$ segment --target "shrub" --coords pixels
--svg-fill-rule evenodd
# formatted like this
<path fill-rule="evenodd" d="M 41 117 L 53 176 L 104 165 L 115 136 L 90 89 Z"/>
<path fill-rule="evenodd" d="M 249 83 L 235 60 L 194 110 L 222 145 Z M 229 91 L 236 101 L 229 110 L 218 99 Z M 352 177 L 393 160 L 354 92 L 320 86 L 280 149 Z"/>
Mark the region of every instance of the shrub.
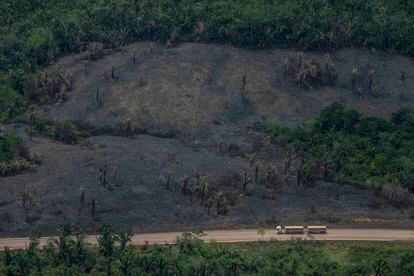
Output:
<path fill-rule="evenodd" d="M 30 117 L 30 122 L 34 131 L 41 134 L 45 134 L 48 135 L 50 130 L 50 126 L 48 121 L 47 119 L 34 116 L 31 119 Z"/>
<path fill-rule="evenodd" d="M 104 58 L 105 53 L 103 49 L 103 44 L 99 42 L 92 42 L 88 44 L 87 49 L 84 55 L 85 60 L 86 59 L 97 60 L 102 58 L 103 56 Z"/>
<path fill-rule="evenodd" d="M 19 173 L 25 170 L 34 168 L 39 161 L 37 157 L 31 155 L 28 149 L 24 146 L 23 141 L 20 136 L 17 135 L 15 130 L 11 130 L 4 133 L 0 134 L 0 176 L 5 176 L 14 175 Z"/>
<path fill-rule="evenodd" d="M 36 103 L 43 104 L 49 104 L 58 102 L 65 101 L 67 97 L 67 92 L 72 89 L 72 78 L 69 72 L 64 73 L 60 70 L 53 70 L 49 71 L 45 70 L 40 72 L 27 82 L 25 90 L 25 94 L 29 101 Z"/>
<path fill-rule="evenodd" d="M 321 64 L 315 61 L 311 60 L 305 60 L 305 56 L 303 52 L 299 52 L 296 58 L 287 58 L 283 59 L 285 76 L 288 75 L 292 82 L 298 85 L 309 88 L 314 88 L 325 85 L 333 85 L 336 81 L 338 76 L 335 70 L 334 64 L 331 61 L 331 59 L 329 56 L 325 62 L 325 72 L 322 72 Z"/>
<path fill-rule="evenodd" d="M 8 161 L 13 159 L 18 156 L 23 147 L 23 142 L 21 138 L 17 135 L 15 130 L 10 130 L 12 131 L 6 131 L 5 133 L 1 134 L 0 135 L 0 161 Z"/>
<path fill-rule="evenodd" d="M 399 185 L 384 185 L 381 190 L 381 195 L 385 198 L 393 205 L 399 207 L 405 206 L 409 205 L 412 200 L 413 200 L 413 196 L 408 190 L 404 188 Z"/>
<path fill-rule="evenodd" d="M 306 85 L 312 88 L 314 86 L 319 85 L 322 81 L 322 74 L 320 64 L 316 62 L 312 61 L 309 61 L 305 63 L 295 72 L 294 77 L 294 81 L 298 84 L 302 85 Z"/>
<path fill-rule="evenodd" d="M 35 168 L 35 164 L 27 160 L 22 158 L 19 158 L 14 160 L 0 161 L 0 177 L 15 175 L 27 170 Z"/>
<path fill-rule="evenodd" d="M 79 133 L 75 125 L 72 123 L 67 119 L 63 119 L 55 124 L 54 137 L 55 140 L 61 141 L 67 144 L 74 144 L 78 143 L 79 139 Z"/>
<path fill-rule="evenodd" d="M 7 86 L 0 86 L 0 122 L 6 122 L 14 118 L 25 110 L 25 106 L 26 104 L 24 98 L 15 90 Z"/>

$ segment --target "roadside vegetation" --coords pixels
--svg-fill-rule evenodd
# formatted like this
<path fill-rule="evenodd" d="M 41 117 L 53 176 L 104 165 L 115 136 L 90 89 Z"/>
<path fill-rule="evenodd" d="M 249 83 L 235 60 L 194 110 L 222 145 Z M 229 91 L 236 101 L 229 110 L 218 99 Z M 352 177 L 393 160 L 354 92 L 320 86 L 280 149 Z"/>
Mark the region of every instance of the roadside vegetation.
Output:
<path fill-rule="evenodd" d="M 407 204 L 411 199 L 408 191 L 414 192 L 414 113 L 410 110 L 402 110 L 393 114 L 390 120 L 365 116 L 354 110 L 348 109 L 339 104 L 335 103 L 322 111 L 319 116 L 304 126 L 293 128 L 280 127 L 275 123 L 268 123 L 264 125 L 264 129 L 277 142 L 288 148 L 292 160 L 288 164 L 295 163 L 298 185 L 305 185 L 313 178 L 318 177 L 326 181 L 341 183 L 345 182 L 358 184 L 374 188 L 397 205 Z"/>
<path fill-rule="evenodd" d="M 349 0 L 333 1 L 323 0 L 309 1 L 305 0 L 271 1 L 256 0 L 252 1 L 232 1 L 228 0 L 214 1 L 201 0 L 193 1 L 188 0 L 172 1 L 168 0 L 76 1 L 22 0 L 20 1 L 8 1 L 0 7 L 0 91 L 0 121 L 5 122 L 12 120 L 26 110 L 28 102 L 59 102 L 65 99 L 71 83 L 69 75 L 60 76 L 52 81 L 49 75 L 43 75 L 47 82 L 33 87 L 33 75 L 39 74 L 39 70 L 55 61 L 58 56 L 73 52 L 85 52 L 85 58 L 96 59 L 104 55 L 103 49 L 115 49 L 125 44 L 136 41 L 161 41 L 172 47 L 181 41 L 218 42 L 240 47 L 257 48 L 272 47 L 295 47 L 302 50 L 311 49 L 329 51 L 334 48 L 357 45 L 362 47 L 393 50 L 412 55 L 414 54 L 414 15 L 414 2 L 405 0 L 393 1 L 378 0 L 360 1 Z M 297 81 L 304 82 L 307 77 L 303 76 Z M 64 80 L 64 85 L 60 83 L 54 80 Z"/>
<path fill-rule="evenodd" d="M 0 274 L 5 275 L 168 275 L 402 275 L 414 275 L 414 251 L 411 244 L 344 242 L 320 242 L 309 240 L 293 240 L 286 242 L 273 241 L 269 242 L 260 241 L 254 244 L 221 244 L 213 243 L 205 244 L 201 239 L 203 233 L 185 233 L 177 238 L 175 245 L 163 245 L 134 247 L 130 245 L 131 235 L 128 231 L 117 232 L 106 225 L 100 227 L 97 247 L 91 247 L 86 243 L 83 235 L 74 231 L 71 225 L 65 224 L 59 227 L 60 236 L 41 249 L 36 239 L 32 239 L 26 250 L 11 251 L 7 248 L 1 253 Z"/>

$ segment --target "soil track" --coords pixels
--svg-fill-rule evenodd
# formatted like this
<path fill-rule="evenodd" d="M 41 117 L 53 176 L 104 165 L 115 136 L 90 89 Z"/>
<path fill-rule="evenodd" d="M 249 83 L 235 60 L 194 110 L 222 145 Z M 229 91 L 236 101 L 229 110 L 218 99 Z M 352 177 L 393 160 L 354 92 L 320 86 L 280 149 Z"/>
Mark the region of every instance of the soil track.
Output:
<path fill-rule="evenodd" d="M 305 89 L 297 86 L 283 76 L 283 57 L 296 55 L 294 51 L 278 50 L 251 51 L 224 46 L 189 43 L 170 48 L 152 43 L 136 43 L 96 61 L 83 61 L 80 55 L 64 57 L 51 67 L 71 72 L 74 80 L 73 90 L 68 93 L 68 101 L 59 104 L 41 107 L 37 114 L 52 121 L 68 118 L 84 131 L 86 138 L 78 145 L 66 145 L 47 139 L 29 136 L 25 126 L 15 126 L 31 150 L 41 155 L 42 163 L 36 171 L 0 179 L 2 192 L 0 196 L 0 236 L 27 236 L 32 232 L 49 235 L 54 234 L 59 223 L 70 221 L 87 232 L 93 234 L 101 223 L 108 223 L 117 228 L 130 228 L 135 232 L 154 232 L 192 229 L 252 227 L 279 223 L 326 223 L 330 225 L 393 226 L 414 226 L 413 208 L 396 209 L 371 191 L 352 186 L 318 182 L 306 188 L 297 187 L 294 174 L 285 179 L 281 174 L 286 154 L 283 148 L 269 144 L 257 128 L 258 123 L 273 119 L 284 125 L 298 125 L 318 115 L 321 109 L 336 101 L 366 113 L 385 117 L 403 107 L 414 107 L 414 63 L 411 58 L 356 49 L 339 50 L 331 55 L 339 76 L 336 85 Z M 211 191 L 223 190 L 229 207 L 227 215 L 217 215 L 215 209 L 210 217 L 206 208 L 186 195 L 181 194 L 175 185 L 187 174 L 193 183 L 198 175 L 206 176 Z M 359 67 L 361 87 L 366 86 L 368 70 L 375 69 L 375 83 L 382 95 L 377 98 L 364 92 L 362 100 L 351 92 L 351 73 L 354 67 Z M 279 170 L 271 185 L 266 185 L 266 168 L 274 164 Z M 243 167 L 249 171 L 251 180 L 243 193 L 240 176 Z M 254 170 L 249 164 L 253 153 L 261 165 L 256 183 Z M 108 184 L 104 187 L 99 180 L 99 170 L 108 167 Z M 169 175 L 174 186 L 168 190 L 160 186 L 159 179 Z M 306 58 L 322 62 L 327 56 L 319 53 L 306 53 Z M 403 86 L 397 81 L 402 67 L 408 77 Z M 133 130 L 132 137 L 125 138 L 128 119 Z M 245 94 L 242 98 L 241 91 L 243 75 L 247 78 Z M 91 218 L 91 200 L 96 202 L 95 219 Z M 23 208 L 23 194 L 27 203 Z M 110 78 L 113 67 L 115 78 Z M 134 54 L 138 63 L 133 64 Z"/>
<path fill-rule="evenodd" d="M 201 238 L 207 242 L 213 241 L 221 243 L 256 242 L 260 240 L 264 241 L 277 240 L 285 241 L 294 238 L 308 239 L 324 241 L 407 241 L 414 242 L 414 230 L 378 229 L 341 229 L 329 229 L 327 234 L 311 235 L 289 235 L 285 234 L 277 235 L 274 229 L 265 229 L 265 234 L 262 236 L 258 235 L 257 231 L 252 229 L 230 230 L 213 230 L 202 232 L 206 235 Z M 183 232 L 167 232 L 161 233 L 138 234 L 133 236 L 131 240 L 131 245 L 160 244 L 171 244 L 175 242 L 177 237 Z M 28 248 L 29 238 L 4 238 L 0 240 L 0 251 L 7 246 L 12 250 Z M 97 245 L 97 236 L 91 235 L 86 237 L 86 241 L 92 245 Z M 43 237 L 39 239 L 39 246 L 45 246 L 49 240 L 57 238 L 55 237 Z"/>

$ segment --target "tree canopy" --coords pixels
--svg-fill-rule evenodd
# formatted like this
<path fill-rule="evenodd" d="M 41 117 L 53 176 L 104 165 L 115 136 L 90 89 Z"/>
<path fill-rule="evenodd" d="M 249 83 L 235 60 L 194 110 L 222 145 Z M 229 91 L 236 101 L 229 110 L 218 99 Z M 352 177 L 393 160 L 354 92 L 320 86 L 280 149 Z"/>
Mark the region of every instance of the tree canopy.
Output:
<path fill-rule="evenodd" d="M 405 0 L 392 1 L 380 0 L 359 1 L 355 0 L 287 0 L 283 1 L 255 0 L 234 1 L 230 0 L 97 0 L 86 1 L 78 0 L 22 0 L 18 1 L 6 0 L 0 7 L 0 93 L 0 121 L 6 121 L 15 117 L 25 109 L 24 87 L 29 75 L 41 67 L 47 65 L 59 56 L 71 52 L 83 51 L 88 43 L 96 41 L 101 42 L 108 47 L 130 42 L 146 40 L 166 42 L 197 41 L 226 43 L 239 47 L 260 48 L 274 46 L 324 50 L 353 45 L 383 49 L 393 49 L 410 55 L 414 55 L 414 2 Z"/>
<path fill-rule="evenodd" d="M 287 143 L 297 151 L 302 160 L 299 169 L 311 170 L 315 174 L 322 175 L 325 180 L 336 181 L 339 177 L 343 180 L 367 185 L 380 184 L 398 184 L 414 192 L 414 114 L 412 110 L 402 110 L 392 115 L 391 119 L 387 120 L 379 118 L 365 116 L 354 110 L 348 109 L 337 103 L 335 103 L 323 110 L 317 118 L 302 127 L 292 128 L 283 128 L 274 123 L 265 124 L 265 130 L 279 141 Z"/>
<path fill-rule="evenodd" d="M 5 275 L 159 275 L 352 275 L 412 275 L 414 271 L 414 252 L 412 246 L 400 244 L 381 244 L 320 242 L 308 240 L 294 240 L 286 242 L 262 242 L 255 244 L 205 244 L 200 238 L 200 233 L 185 233 L 177 238 L 175 245 L 163 245 L 135 247 L 131 246 L 122 246 L 122 232 L 115 231 L 108 226 L 101 227 L 98 239 L 98 248 L 90 247 L 85 241 L 83 235 L 75 232 L 70 224 L 64 224 L 59 229 L 60 233 L 58 238 L 41 249 L 36 239 L 32 239 L 26 250 L 11 251 L 7 249 L 1 253 L 0 274 Z"/>

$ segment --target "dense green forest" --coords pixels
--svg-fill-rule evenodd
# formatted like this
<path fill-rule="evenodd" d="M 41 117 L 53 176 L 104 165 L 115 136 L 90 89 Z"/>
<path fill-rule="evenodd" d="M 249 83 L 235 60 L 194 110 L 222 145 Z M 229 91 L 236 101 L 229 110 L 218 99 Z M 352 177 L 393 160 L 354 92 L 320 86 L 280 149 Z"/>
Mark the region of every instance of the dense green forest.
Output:
<path fill-rule="evenodd" d="M 224 0 L 77 0 L 5 0 L 0 7 L 0 78 L 0 121 L 5 122 L 14 118 L 26 110 L 29 99 L 25 93 L 30 92 L 27 83 L 30 75 L 66 53 L 84 51 L 89 42 L 101 42 L 107 47 L 117 47 L 129 42 L 144 40 L 152 40 L 174 44 L 181 41 L 194 41 L 228 43 L 234 46 L 257 48 L 276 46 L 281 47 L 296 47 L 300 49 L 311 49 L 328 50 L 335 48 L 354 45 L 394 50 L 414 55 L 414 2 L 405 0 L 388 1 L 384 0 L 369 0 L 365 1 L 353 0 L 244 0 L 240 1 Z"/>
<path fill-rule="evenodd" d="M 69 224 L 65 224 L 60 227 L 60 236 L 43 248 L 39 249 L 37 240 L 33 239 L 26 250 L 12 251 L 7 249 L 1 254 L 0 275 L 163 275 L 336 275 L 414 275 L 414 250 L 411 244 L 332 242 L 320 242 L 309 240 L 294 240 L 286 242 L 259 242 L 255 244 L 238 244 L 234 245 L 213 243 L 205 244 L 200 238 L 203 233 L 186 233 L 178 237 L 175 245 L 163 245 L 135 247 L 128 245 L 131 235 L 127 232 L 115 232 L 109 227 L 104 225 L 100 229 L 100 235 L 98 239 L 98 247 L 91 247 L 86 244 L 82 235 L 74 233 L 72 228 Z"/>
<path fill-rule="evenodd" d="M 283 128 L 274 123 L 266 123 L 264 129 L 275 138 L 277 142 L 287 145 L 298 159 L 298 167 L 297 171 L 299 184 L 305 184 L 309 178 L 316 175 L 321 176 L 325 180 L 340 182 L 348 181 L 378 188 L 386 194 L 390 193 L 391 199 L 397 204 L 404 203 L 407 199 L 407 192 L 398 185 L 414 191 L 414 112 L 409 110 L 403 110 L 393 114 L 390 120 L 364 116 L 355 110 L 347 109 L 339 104 L 335 103 L 322 111 L 318 117 L 304 126 L 295 128 Z"/>

